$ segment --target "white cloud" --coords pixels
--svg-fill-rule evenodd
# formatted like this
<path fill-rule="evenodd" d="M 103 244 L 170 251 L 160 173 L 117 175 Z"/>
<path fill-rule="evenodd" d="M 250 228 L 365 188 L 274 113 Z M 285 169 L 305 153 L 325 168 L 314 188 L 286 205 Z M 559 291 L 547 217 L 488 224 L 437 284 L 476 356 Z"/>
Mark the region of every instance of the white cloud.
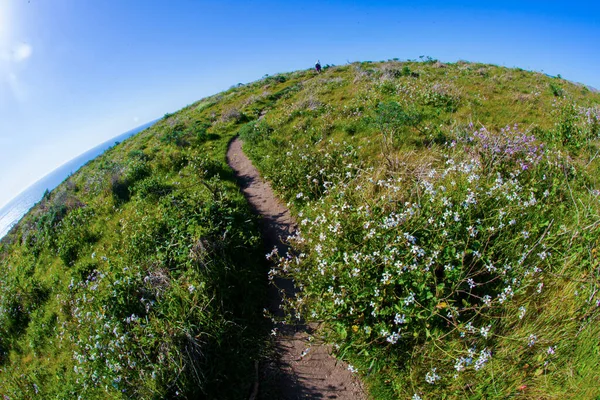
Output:
<path fill-rule="evenodd" d="M 12 63 L 17 63 L 22 62 L 28 59 L 32 56 L 33 52 L 33 48 L 29 43 L 22 42 L 15 46 L 9 46 L 2 48 L 4 46 L 0 46 L 0 61 L 4 61 Z"/>
<path fill-rule="evenodd" d="M 13 57 L 14 61 L 19 62 L 23 61 L 27 59 L 32 56 L 33 49 L 31 45 L 26 43 L 21 43 L 15 47 Z"/>
<path fill-rule="evenodd" d="M 32 46 L 24 41 L 16 45 L 7 47 L 3 49 L 0 46 L 0 104 L 8 99 L 8 101 L 15 100 L 20 103 L 27 101 L 27 87 L 17 74 L 20 69 L 18 64 L 21 64 L 31 57 L 33 52 Z"/>
<path fill-rule="evenodd" d="M 23 85 L 15 73 L 9 72 L 6 81 L 11 92 L 13 96 L 18 102 L 22 102 L 26 101 L 27 95 L 26 91 Z"/>

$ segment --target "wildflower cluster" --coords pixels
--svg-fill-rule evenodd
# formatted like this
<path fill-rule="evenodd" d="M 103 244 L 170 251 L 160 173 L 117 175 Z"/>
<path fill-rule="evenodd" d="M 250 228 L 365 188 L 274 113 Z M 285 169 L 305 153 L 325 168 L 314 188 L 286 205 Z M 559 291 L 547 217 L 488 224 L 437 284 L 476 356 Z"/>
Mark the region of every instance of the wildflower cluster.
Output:
<path fill-rule="evenodd" d="M 263 161 L 263 166 L 265 170 L 265 176 L 273 182 L 275 187 L 287 195 L 287 200 L 295 204 L 300 205 L 308 201 L 317 199 L 329 192 L 336 182 L 353 179 L 359 167 L 355 148 L 347 143 L 337 143 L 329 140 L 327 149 L 322 151 L 314 151 L 314 147 L 306 145 L 300 147 L 292 145 L 284 152 L 267 156 Z"/>
<path fill-rule="evenodd" d="M 120 151 L 118 147 L 113 153 L 139 161 L 129 163 L 117 196 L 110 173 L 104 174 L 104 189 L 94 198 L 84 189 L 85 174 L 77 173 L 45 200 L 47 207 L 37 209 L 32 222 L 46 229 L 35 229 L 35 240 L 20 240 L 0 256 L 0 390 L 6 398 L 199 398 L 237 398 L 245 389 L 243 381 L 250 376 L 260 346 L 262 295 L 259 232 L 250 211 L 236 185 L 219 178 L 223 172 L 223 161 L 205 151 L 177 150 L 183 161 L 173 170 L 172 157 L 158 155 L 153 161 L 141 151 Z M 140 184 L 151 179 L 169 190 L 141 193 Z M 213 141 L 221 140 L 223 149 L 229 139 L 216 136 Z M 112 156 L 106 163 L 112 172 L 115 162 Z M 179 145 L 160 143 L 172 149 Z"/>
<path fill-rule="evenodd" d="M 566 196 L 565 189 L 556 184 L 565 180 L 561 158 L 544 150 L 532 136 L 519 131 L 518 127 L 508 127 L 495 136 L 485 129 L 477 130 L 469 141 L 451 143 L 444 153 L 444 164 L 418 176 L 391 174 L 372 168 L 361 168 L 356 175 L 337 180 L 329 186 L 326 195 L 315 200 L 309 199 L 300 215 L 298 232 L 291 240 L 295 253 L 279 257 L 279 268 L 272 270 L 271 275 L 279 274 L 292 277 L 300 290 L 296 298 L 289 299 L 289 314 L 333 323 L 334 339 L 349 343 L 372 343 L 393 353 L 419 344 L 451 337 L 462 343 L 462 348 L 454 348 L 438 360 L 438 365 L 424 376 L 426 382 L 433 385 L 467 371 L 480 371 L 494 356 L 493 342 L 497 331 L 503 329 L 501 315 L 506 312 L 525 313 L 516 309 L 517 299 L 534 298 L 543 292 L 545 274 L 569 247 L 561 237 L 562 230 L 553 223 L 557 207 Z M 525 337 L 523 343 L 531 347 L 539 338 Z"/>
<path fill-rule="evenodd" d="M 508 126 L 502 129 L 497 133 L 490 132 L 484 127 L 475 131 L 467 139 L 476 142 L 473 147 L 480 159 L 480 161 L 486 169 L 497 169 L 501 166 L 504 168 L 512 169 L 515 165 L 525 170 L 538 163 L 542 156 L 544 149 L 544 145 L 537 142 L 534 136 L 520 130 L 517 124 L 513 126 Z"/>
<path fill-rule="evenodd" d="M 445 110 L 451 112 L 456 111 L 461 99 L 461 95 L 458 89 L 452 85 L 447 83 L 428 83 L 413 79 L 407 78 L 398 81 L 385 79 L 382 78 L 381 81 L 376 84 L 376 88 L 381 92 L 385 94 L 399 94 L 409 103 L 416 102 L 421 105 L 433 107 Z"/>
<path fill-rule="evenodd" d="M 199 379 L 208 364 L 214 369 L 218 364 L 206 356 L 220 346 L 211 338 L 225 333 L 227 329 L 227 310 L 217 310 L 209 295 L 214 288 L 215 281 L 207 284 L 204 278 L 191 271 L 177 275 L 157 263 L 145 269 L 139 266 L 123 266 L 123 260 L 94 255 L 101 266 L 82 281 L 72 280 L 67 293 L 59 298 L 62 308 L 69 312 L 58 326 L 58 347 L 71 355 L 72 370 L 77 393 L 92 397 L 100 393 L 122 393 L 128 397 L 164 397 L 171 387 L 183 394 L 191 391 L 186 387 L 188 379 Z M 200 380 L 195 385 L 206 384 Z"/>
<path fill-rule="evenodd" d="M 590 141 L 600 138 L 600 109 L 598 106 L 592 107 L 580 107 L 565 97 L 554 101 L 552 113 L 555 120 L 555 126 L 551 133 L 551 137 L 563 145 L 573 148 L 580 148 Z"/>

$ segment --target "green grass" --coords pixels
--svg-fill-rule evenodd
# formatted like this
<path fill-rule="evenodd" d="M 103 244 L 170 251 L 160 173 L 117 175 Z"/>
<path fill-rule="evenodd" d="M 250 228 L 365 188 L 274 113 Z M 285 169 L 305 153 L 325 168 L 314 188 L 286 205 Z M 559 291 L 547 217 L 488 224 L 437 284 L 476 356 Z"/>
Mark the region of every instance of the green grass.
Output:
<path fill-rule="evenodd" d="M 194 105 L 165 119 L 93 161 L 45 197 L 3 241 L 0 289 L 1 359 L 0 392 L 12 398 L 44 397 L 49 398 L 71 398 L 78 395 L 88 398 L 168 398 L 173 397 L 238 398 L 246 396 L 253 382 L 254 362 L 261 357 L 265 328 L 261 310 L 265 302 L 264 264 L 257 225 L 224 160 L 225 149 L 236 128 L 234 124 L 218 124 L 211 115 L 220 108 L 205 104 L 201 110 Z"/>
<path fill-rule="evenodd" d="M 251 158 L 292 209 L 299 222 L 300 235 L 292 241 L 294 259 L 281 258 L 278 273 L 292 277 L 303 290 L 287 303 L 288 315 L 324 322 L 323 336 L 336 345 L 338 356 L 350 362 L 366 382 L 373 398 L 597 398 L 599 350 L 598 194 L 600 121 L 600 96 L 566 81 L 538 73 L 467 62 L 448 64 L 427 60 L 423 62 L 366 62 L 327 68 L 319 75 L 310 70 L 279 74 L 206 98 L 164 118 L 151 128 L 122 143 L 91 162 L 48 195 L 0 243 L 0 392 L 14 398 L 71 398 L 76 394 L 88 398 L 246 398 L 252 382 L 254 364 L 267 350 L 262 312 L 266 290 L 263 250 L 257 225 L 225 162 L 227 143 L 239 133 Z"/>
<path fill-rule="evenodd" d="M 554 77 L 480 64 L 460 63 L 452 65 L 390 62 L 357 64 L 334 68 L 303 82 L 303 90 L 270 111 L 260 123 L 242 131 L 248 153 L 281 194 L 293 207 L 300 222 L 300 237 L 292 242 L 295 254 L 302 254 L 298 264 L 281 257 L 279 273 L 290 276 L 303 288 L 298 299 L 289 299 L 289 314 L 326 322 L 325 334 L 364 377 L 374 398 L 565 398 L 588 398 L 599 395 L 594 383 L 600 376 L 591 366 L 598 363 L 598 293 L 598 199 L 597 184 L 598 96 L 561 80 L 559 98 Z M 416 76 L 400 73 L 406 65 Z"/>

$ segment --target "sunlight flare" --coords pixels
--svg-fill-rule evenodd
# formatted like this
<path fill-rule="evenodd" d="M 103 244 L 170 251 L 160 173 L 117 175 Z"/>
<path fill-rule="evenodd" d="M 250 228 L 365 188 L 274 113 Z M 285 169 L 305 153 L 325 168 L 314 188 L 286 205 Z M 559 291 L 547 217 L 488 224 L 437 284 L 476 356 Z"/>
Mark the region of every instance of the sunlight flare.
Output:
<path fill-rule="evenodd" d="M 8 0 L 0 0 L 0 52 L 4 46 L 5 47 L 8 41 L 9 27 L 9 5 Z"/>

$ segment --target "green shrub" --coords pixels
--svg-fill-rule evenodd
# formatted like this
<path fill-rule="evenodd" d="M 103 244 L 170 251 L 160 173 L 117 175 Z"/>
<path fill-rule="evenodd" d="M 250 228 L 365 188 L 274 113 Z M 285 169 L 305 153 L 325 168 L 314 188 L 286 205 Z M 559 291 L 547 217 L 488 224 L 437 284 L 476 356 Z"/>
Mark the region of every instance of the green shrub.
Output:
<path fill-rule="evenodd" d="M 422 98 L 423 104 L 434 107 L 437 107 L 449 112 L 455 112 L 458 108 L 460 101 L 460 96 L 452 86 L 445 84 L 436 83 L 429 88 L 423 95 Z"/>
<path fill-rule="evenodd" d="M 143 179 L 151 175 L 152 171 L 151 166 L 147 162 L 139 160 L 135 160 L 128 164 L 125 174 L 125 179 L 131 184 Z"/>
<path fill-rule="evenodd" d="M 277 75 L 271 76 L 269 76 L 264 79 L 264 83 L 267 84 L 274 84 L 283 83 L 287 81 L 286 75 L 278 74 Z"/>
<path fill-rule="evenodd" d="M 282 99 L 290 98 L 293 95 L 301 90 L 301 85 L 297 84 L 293 84 L 282 89 L 277 92 L 270 94 L 267 98 L 267 100 L 273 102 Z"/>
<path fill-rule="evenodd" d="M 130 182 L 124 177 L 122 172 L 116 172 L 111 175 L 110 180 L 110 188 L 112 195 L 113 200 L 116 205 L 121 205 L 126 202 L 130 200 L 130 195 L 129 188 Z"/>
<path fill-rule="evenodd" d="M 154 201 L 162 196 L 169 194 L 173 190 L 171 186 L 164 184 L 157 176 L 151 176 L 153 177 L 146 178 L 136 183 L 132 188 L 132 192 L 136 195 L 143 199 L 146 199 Z"/>
<path fill-rule="evenodd" d="M 268 139 L 273 131 L 273 128 L 270 127 L 268 123 L 263 120 L 258 121 L 253 121 L 248 123 L 244 125 L 240 128 L 239 133 L 240 138 L 244 140 L 252 143 L 257 142 Z"/>
<path fill-rule="evenodd" d="M 393 102 L 381 103 L 378 104 L 376 109 L 375 124 L 379 127 L 382 132 L 386 132 L 392 135 L 396 135 L 401 132 L 404 128 L 417 128 L 424 119 L 424 114 L 414 107 L 402 107 L 399 103 L 392 101 Z"/>
<path fill-rule="evenodd" d="M 189 161 L 193 169 L 199 176 L 206 180 L 210 180 L 214 177 L 221 178 L 226 178 L 231 176 L 228 167 L 225 166 L 224 163 L 204 156 L 198 156 Z"/>
<path fill-rule="evenodd" d="M 592 141 L 600 138 L 600 110 L 596 107 L 579 107 L 573 102 L 569 100 L 555 102 L 552 114 L 556 122 L 553 130 L 551 131 L 553 140 L 563 145 L 573 149 L 578 149 L 582 148 Z"/>
<path fill-rule="evenodd" d="M 338 143 L 325 151 L 308 147 L 300 149 L 286 148 L 280 144 L 276 143 L 271 145 L 279 150 L 270 154 L 268 158 L 263 161 L 262 167 L 265 174 L 272 182 L 275 188 L 283 194 L 286 200 L 298 205 L 303 204 L 307 201 L 317 199 L 327 192 L 335 180 L 344 179 L 346 174 L 352 175 L 359 167 L 356 157 L 356 151 L 352 146 Z M 350 170 L 346 170 L 347 165 L 351 166 Z"/>
<path fill-rule="evenodd" d="M 211 127 L 211 124 L 207 122 L 201 121 L 196 121 L 193 127 L 196 137 L 196 144 L 199 145 L 209 140 L 214 140 L 218 138 L 218 135 L 210 134 L 206 131 Z"/>
<path fill-rule="evenodd" d="M 145 161 L 146 161 L 148 157 L 147 156 L 142 150 L 131 150 L 128 154 L 128 158 L 136 160 Z"/>
<path fill-rule="evenodd" d="M 234 107 L 224 111 L 221 116 L 221 121 L 225 123 L 228 123 L 233 122 L 234 124 L 246 122 L 248 121 L 248 117 L 238 109 Z"/>
<path fill-rule="evenodd" d="M 172 144 L 179 147 L 187 146 L 189 144 L 187 138 L 187 129 L 185 125 L 181 123 L 178 123 L 173 126 L 166 128 L 166 132 L 161 136 L 161 140 L 163 143 Z"/>
<path fill-rule="evenodd" d="M 419 56 L 419 59 L 425 64 L 430 64 L 428 65 L 434 64 L 439 62 L 438 60 L 433 58 L 430 56 Z"/>
<path fill-rule="evenodd" d="M 562 97 L 564 94 L 564 92 L 562 88 L 556 84 L 552 82 L 550 82 L 549 86 L 552 93 L 555 97 Z"/>
<path fill-rule="evenodd" d="M 44 351 L 45 346 L 52 342 L 58 319 L 58 315 L 56 312 L 50 311 L 44 308 L 38 308 L 33 312 L 31 314 L 31 320 L 27 334 L 27 339 L 28 345 L 37 357 Z"/>
<path fill-rule="evenodd" d="M 393 101 L 385 103 L 379 103 L 375 111 L 374 124 L 382 134 L 383 142 L 383 147 L 382 152 L 387 154 L 401 144 L 406 143 L 413 133 L 417 133 L 421 124 L 424 119 L 424 114 L 414 106 L 404 107 Z"/>
<path fill-rule="evenodd" d="M 58 224 L 57 247 L 59 256 L 66 266 L 72 266 L 77 259 L 81 250 L 95 241 L 97 237 L 90 229 L 89 225 L 95 214 L 94 210 L 90 207 L 83 207 L 72 211 Z"/>

